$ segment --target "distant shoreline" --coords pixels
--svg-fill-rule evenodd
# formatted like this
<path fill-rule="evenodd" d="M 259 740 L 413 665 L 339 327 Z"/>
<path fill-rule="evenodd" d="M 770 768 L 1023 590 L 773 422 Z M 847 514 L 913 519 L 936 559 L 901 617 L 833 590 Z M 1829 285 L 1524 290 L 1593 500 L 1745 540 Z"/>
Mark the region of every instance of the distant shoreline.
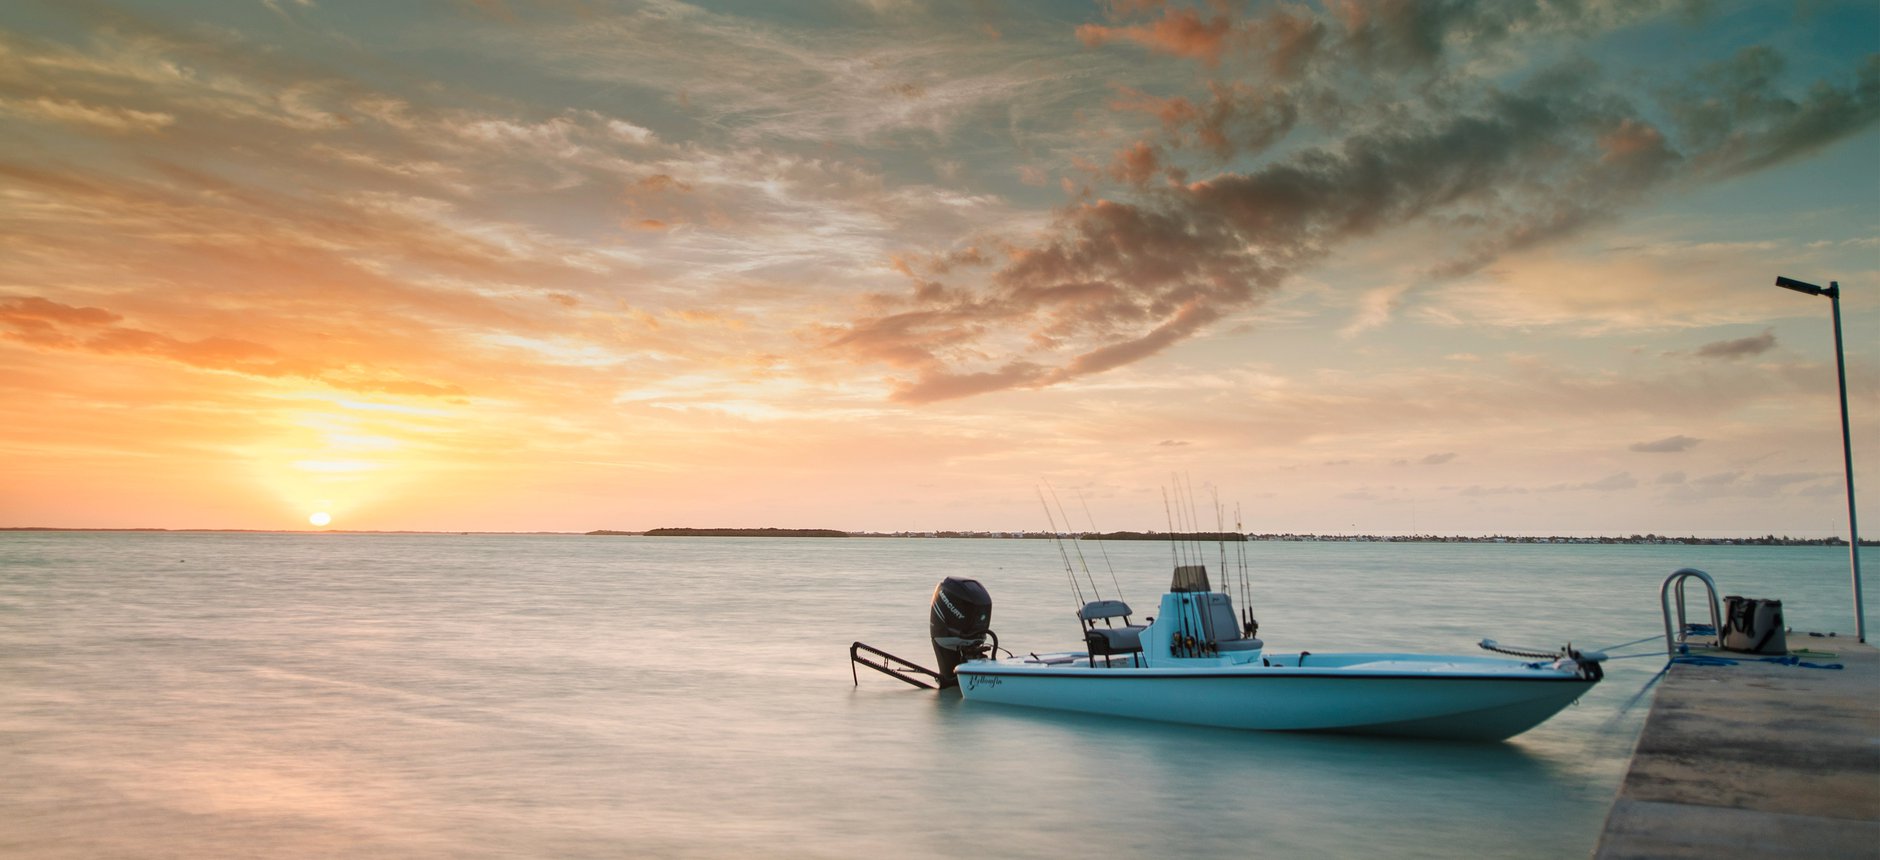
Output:
<path fill-rule="evenodd" d="M 1235 533 L 1081 532 L 1002 532 L 998 531 L 856 532 L 828 529 L 736 528 L 660 528 L 642 531 L 598 530 L 583 532 L 557 531 L 472 531 L 416 530 L 139 528 L 77 528 L 42 526 L 0 527 L 1 532 L 198 533 L 273 534 L 430 535 L 668 537 L 861 538 L 976 539 L 1050 539 L 1144 541 L 1176 540 L 1205 542 L 1228 541 L 1267 542 L 1555 544 L 1753 546 L 1812 546 L 1847 547 L 1845 538 L 1797 538 L 1769 535 L 1754 537 L 1711 538 L 1646 535 L 1614 536 L 1522 536 L 1500 535 L 1476 536 L 1265 533 L 1240 535 Z M 1880 546 L 1880 541 L 1863 537 L 1861 547 Z"/>

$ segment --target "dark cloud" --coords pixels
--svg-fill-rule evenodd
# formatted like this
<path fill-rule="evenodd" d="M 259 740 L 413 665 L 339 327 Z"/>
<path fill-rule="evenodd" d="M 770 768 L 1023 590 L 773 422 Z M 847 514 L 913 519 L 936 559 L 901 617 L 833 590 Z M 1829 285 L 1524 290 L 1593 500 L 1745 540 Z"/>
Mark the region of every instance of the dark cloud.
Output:
<path fill-rule="evenodd" d="M 1759 355 L 1772 349 L 1777 342 L 1772 330 L 1765 330 L 1762 334 L 1744 338 L 1712 342 L 1699 347 L 1695 352 L 1696 357 L 1704 358 L 1736 359 Z"/>
<path fill-rule="evenodd" d="M 1880 54 L 1869 54 L 1855 71 L 1850 86 L 1838 87 L 1825 80 L 1816 82 L 1799 98 L 1782 90 L 1781 74 L 1787 62 L 1772 48 L 1760 45 L 1744 49 L 1729 61 L 1709 66 L 1682 85 L 1666 89 L 1660 99 L 1677 121 L 1686 146 L 1698 154 L 1695 158 L 1705 172 L 1728 177 L 1763 169 L 1819 150 L 1864 129 L 1880 119 Z"/>
<path fill-rule="evenodd" d="M 1091 46 L 1123 41 L 1221 66 L 1229 75 L 1204 82 L 1205 96 L 1159 96 L 1120 84 L 1112 109 L 1154 117 L 1161 137 L 1132 142 L 1105 173 L 1134 192 L 1117 199 L 1079 199 L 1039 238 L 1009 237 L 985 253 L 987 275 L 957 272 L 917 288 L 836 331 L 828 342 L 860 358 L 918 372 L 896 389 L 899 400 L 923 401 L 1015 386 L 1043 386 L 1114 368 L 1160 352 L 1274 292 L 1286 278 L 1365 238 L 1414 226 L 1439 237 L 1427 275 L 1438 280 L 1474 273 L 1515 251 L 1546 244 L 1620 216 L 1655 192 L 1767 167 L 1812 151 L 1880 121 L 1880 58 L 1868 57 L 1848 80 L 1816 82 L 1797 95 L 1779 78 L 1780 56 L 1763 47 L 1672 80 L 1642 102 L 1636 86 L 1585 60 L 1533 70 L 1513 89 L 1462 71 L 1465 60 L 1523 40 L 1600 31 L 1664 13 L 1659 4 L 1629 4 L 1624 11 L 1542 0 L 1491 4 L 1404 1 L 1315 10 L 1281 4 L 1242 20 L 1225 4 L 1205 19 L 1191 7 L 1128 4 L 1111 10 L 1123 23 L 1085 26 L 1079 33 Z M 1308 123 L 1324 136 L 1258 166 L 1186 182 L 1185 154 L 1222 162 L 1245 151 L 1264 151 Z M 1700 349 L 1701 357 L 1750 356 L 1774 344 L 1769 334 Z M 1236 52 L 1257 49 L 1284 56 L 1264 69 L 1226 63 Z"/>
<path fill-rule="evenodd" d="M 1653 453 L 1674 453 L 1686 451 L 1699 444 L 1702 440 L 1696 438 L 1680 435 L 1675 435 L 1666 438 L 1648 442 L 1635 443 L 1629 446 L 1629 450 L 1636 452 Z"/>
<path fill-rule="evenodd" d="M 831 341 L 861 357 L 927 371 L 896 396 L 906 400 L 930 400 L 929 392 L 974 393 L 1001 379 L 1012 385 L 1049 384 L 1131 363 L 1187 338 L 1232 309 L 1247 306 L 1277 287 L 1287 274 L 1352 239 L 1418 219 L 1519 225 L 1535 219 L 1505 193 L 1529 185 L 1557 186 L 1554 177 L 1597 157 L 1598 131 L 1617 124 L 1568 95 L 1542 93 L 1498 95 L 1480 112 L 1348 138 L 1341 146 L 1312 149 L 1252 173 L 1232 174 L 1148 193 L 1138 202 L 1100 200 L 1067 210 L 1053 235 L 1030 247 L 1014 247 L 981 290 L 917 288 L 909 303 L 921 304 L 921 295 L 946 296 L 941 303 L 859 320 Z M 960 373 L 942 368 L 996 331 L 1022 329 L 1034 350 L 1074 343 L 1085 347 L 1048 370 L 1027 357 L 1028 372 Z M 1579 150 L 1561 143 L 1578 137 Z"/>

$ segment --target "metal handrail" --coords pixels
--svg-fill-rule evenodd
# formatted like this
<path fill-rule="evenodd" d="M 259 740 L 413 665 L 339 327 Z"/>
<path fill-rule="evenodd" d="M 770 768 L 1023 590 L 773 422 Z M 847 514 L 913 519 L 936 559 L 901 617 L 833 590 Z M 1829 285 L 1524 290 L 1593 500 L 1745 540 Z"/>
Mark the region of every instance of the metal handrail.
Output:
<path fill-rule="evenodd" d="M 1706 572 L 1692 568 L 1681 568 L 1666 578 L 1661 586 L 1661 608 L 1663 615 L 1667 653 L 1672 658 L 1678 657 L 1678 648 L 1689 632 L 1686 609 L 1685 586 L 1689 579 L 1696 578 L 1702 581 L 1706 588 L 1711 620 L 1711 627 L 1721 644 L 1722 626 L 1715 582 Z M 1673 626 L 1671 599 L 1674 584 L 1676 588 L 1676 627 Z"/>

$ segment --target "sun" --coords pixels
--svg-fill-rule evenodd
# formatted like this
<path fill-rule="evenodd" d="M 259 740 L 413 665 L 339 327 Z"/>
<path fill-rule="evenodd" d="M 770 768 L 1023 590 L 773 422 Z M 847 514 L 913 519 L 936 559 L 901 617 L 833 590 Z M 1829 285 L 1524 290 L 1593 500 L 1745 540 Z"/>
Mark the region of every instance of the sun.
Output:
<path fill-rule="evenodd" d="M 309 516 L 308 521 L 313 525 L 317 527 L 323 527 L 328 525 L 331 521 L 331 516 L 325 512 L 315 512 Z"/>

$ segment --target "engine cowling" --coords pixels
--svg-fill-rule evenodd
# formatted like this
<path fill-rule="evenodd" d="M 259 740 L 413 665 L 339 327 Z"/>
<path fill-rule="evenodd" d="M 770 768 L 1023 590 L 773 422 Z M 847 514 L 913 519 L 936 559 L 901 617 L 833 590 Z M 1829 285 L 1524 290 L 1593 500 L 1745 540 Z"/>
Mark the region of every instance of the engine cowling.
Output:
<path fill-rule="evenodd" d="M 935 589 L 930 608 L 930 632 L 942 685 L 948 687 L 957 686 L 956 667 L 963 661 L 986 657 L 992 602 L 986 589 L 976 580 L 948 576 Z"/>

